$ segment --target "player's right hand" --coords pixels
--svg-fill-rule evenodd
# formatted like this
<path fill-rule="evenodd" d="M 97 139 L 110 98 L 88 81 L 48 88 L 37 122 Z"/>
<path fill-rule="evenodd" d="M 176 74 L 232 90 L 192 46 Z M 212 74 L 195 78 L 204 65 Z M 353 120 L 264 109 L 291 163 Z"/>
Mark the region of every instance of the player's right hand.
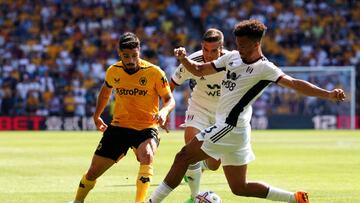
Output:
<path fill-rule="evenodd" d="M 181 60 L 186 57 L 186 49 L 183 47 L 178 47 L 180 48 L 175 48 L 174 50 L 174 54 L 178 60 Z"/>
<path fill-rule="evenodd" d="M 96 126 L 99 131 L 104 132 L 107 128 L 108 127 L 102 119 L 101 117 L 94 117 L 94 122 Z"/>

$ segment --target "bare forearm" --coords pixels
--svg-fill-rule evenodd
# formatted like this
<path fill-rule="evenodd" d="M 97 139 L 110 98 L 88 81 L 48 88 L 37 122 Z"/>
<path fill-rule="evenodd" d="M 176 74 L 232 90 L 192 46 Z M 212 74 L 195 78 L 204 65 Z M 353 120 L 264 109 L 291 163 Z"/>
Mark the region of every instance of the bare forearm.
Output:
<path fill-rule="evenodd" d="M 196 76 L 201 76 L 203 75 L 201 71 L 201 70 L 198 69 L 198 66 L 201 66 L 202 64 L 195 61 L 191 60 L 187 57 L 183 57 L 185 58 L 180 59 L 181 64 L 190 72 Z"/>
<path fill-rule="evenodd" d="M 334 89 L 330 91 L 321 88 L 306 81 L 293 78 L 292 77 L 287 75 L 283 75 L 278 81 L 278 84 L 284 87 L 286 87 L 294 90 L 301 94 L 308 96 L 313 96 L 317 97 L 334 101 L 344 101 L 346 97 L 345 92 L 341 89 Z"/>
<path fill-rule="evenodd" d="M 175 107 L 175 101 L 173 97 L 169 99 L 164 102 L 162 107 L 160 111 L 166 112 L 166 114 L 169 114 Z"/>
<path fill-rule="evenodd" d="M 108 95 L 104 93 L 101 91 L 98 96 L 97 100 L 96 107 L 94 115 L 94 117 L 100 117 L 106 106 L 108 102 L 110 95 Z"/>
<path fill-rule="evenodd" d="M 313 96 L 322 98 L 326 99 L 330 99 L 329 98 L 330 91 L 323 89 L 306 81 L 297 79 L 293 81 L 293 86 L 296 91 L 304 95 L 309 96 Z"/>
<path fill-rule="evenodd" d="M 105 108 L 107 104 L 107 100 L 103 99 L 100 99 L 98 98 L 96 106 L 96 111 L 95 109 L 94 117 L 100 117 Z"/>

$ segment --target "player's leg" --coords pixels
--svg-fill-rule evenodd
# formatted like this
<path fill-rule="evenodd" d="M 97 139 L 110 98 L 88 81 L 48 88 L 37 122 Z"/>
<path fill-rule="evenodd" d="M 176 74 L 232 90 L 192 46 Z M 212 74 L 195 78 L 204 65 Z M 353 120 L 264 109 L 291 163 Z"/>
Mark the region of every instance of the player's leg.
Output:
<path fill-rule="evenodd" d="M 223 165 L 223 169 L 229 185 L 232 191 L 235 195 L 242 196 L 256 197 L 260 198 L 264 198 L 275 201 L 279 201 L 293 203 L 308 203 L 308 201 L 297 201 L 295 197 L 294 193 L 277 188 L 266 184 L 261 182 L 257 182 L 247 181 L 246 174 L 247 176 L 247 164 L 254 160 L 254 156 L 250 146 L 224 155 L 221 159 Z M 304 195 L 308 195 L 305 192 Z"/>
<path fill-rule="evenodd" d="M 227 152 L 222 154 L 221 160 L 223 167 L 224 172 L 229 185 L 232 191 L 235 195 L 244 196 L 256 197 L 261 198 L 265 198 L 270 200 L 277 201 L 292 202 L 294 199 L 294 193 L 282 190 L 265 184 L 260 182 L 253 182 L 247 181 L 247 165 L 256 158 L 255 157 L 251 148 L 250 139 L 251 130 L 250 126 L 243 128 L 234 128 L 229 134 L 218 141 L 218 144 L 222 146 L 219 150 Z M 233 150 L 227 151 L 232 148 L 231 143 L 238 143 L 233 146 Z"/>
<path fill-rule="evenodd" d="M 232 192 L 236 195 L 241 196 L 248 196 L 261 198 L 265 198 L 268 192 L 268 188 L 266 184 L 255 182 L 247 182 L 246 177 L 247 165 L 237 166 L 229 165 L 225 165 L 227 166 L 223 166 L 223 169 L 227 180 Z"/>
<path fill-rule="evenodd" d="M 224 172 L 231 190 L 235 195 L 242 196 L 252 197 L 265 198 L 274 201 L 293 203 L 308 203 L 307 197 L 307 193 L 300 193 L 305 196 L 297 199 L 295 198 L 295 194 L 300 194 L 299 192 L 294 194 L 293 192 L 286 191 L 282 189 L 271 186 L 264 183 L 247 181 L 246 176 L 247 165 L 237 166 L 226 165 L 228 166 L 223 166 Z"/>
<path fill-rule="evenodd" d="M 191 196 L 189 200 L 184 201 L 189 203 L 194 201 L 195 196 L 199 193 L 200 183 L 202 172 L 201 166 L 200 162 L 196 162 L 198 163 L 190 164 L 186 172 L 184 177 L 186 178 L 188 186 L 189 186 L 191 192 Z M 200 132 L 201 131 L 197 128 L 189 126 L 191 127 L 185 127 L 185 135 L 184 133 L 185 142 L 188 143 L 194 138 L 196 134 Z M 202 162 L 205 160 L 201 161 Z"/>
<path fill-rule="evenodd" d="M 186 118 L 184 126 L 185 125 L 186 126 L 184 135 L 185 141 L 185 143 L 189 143 L 202 129 L 205 129 L 215 124 L 215 112 L 209 112 L 209 110 L 208 109 L 204 109 L 204 107 L 200 106 L 195 103 L 192 103 L 189 107 L 189 108 L 186 112 Z M 212 170 L 214 171 L 218 169 L 220 165 L 220 161 L 214 160 L 216 159 L 208 158 L 210 159 L 200 161 L 200 163 L 202 171 L 207 170 Z"/>
<path fill-rule="evenodd" d="M 200 141 L 196 138 L 195 137 L 192 141 L 183 147 L 180 152 L 178 152 L 171 168 L 165 179 L 165 183 L 172 188 L 176 187 L 180 184 L 182 177 L 185 173 L 189 165 L 205 159 L 209 157 L 206 153 L 201 150 L 202 141 Z"/>
<path fill-rule="evenodd" d="M 222 161 L 211 158 L 208 158 L 208 159 L 201 161 L 201 168 L 204 170 L 209 170 L 214 171 L 218 170 L 219 166 L 220 168 L 221 162 Z"/>
<path fill-rule="evenodd" d="M 127 138 L 123 136 L 117 136 L 120 134 L 124 134 L 123 129 L 118 127 L 110 126 L 106 130 L 103 135 L 98 145 L 94 155 L 90 166 L 87 172 L 83 177 L 80 182 L 79 186 L 76 193 L 75 202 L 83 202 L 89 191 L 95 186 L 96 180 L 99 177 L 115 163 L 120 160 L 124 156 L 125 156 L 129 146 L 127 142 Z"/>
<path fill-rule="evenodd" d="M 179 185 L 189 165 L 190 164 L 195 163 L 201 160 L 203 160 L 209 157 L 205 152 L 201 150 L 201 146 L 203 142 L 198 140 L 197 138 L 193 138 L 191 142 L 184 146 L 177 154 L 171 168 L 163 182 L 160 184 L 152 194 L 149 202 L 153 203 L 157 203 L 162 201 L 166 196 L 168 196 L 171 191 Z"/>
<path fill-rule="evenodd" d="M 109 158 L 102 157 L 98 155 L 95 154 L 92 159 L 92 161 L 90 167 L 87 172 L 82 178 L 80 182 L 76 193 L 75 202 L 83 202 L 87 195 L 90 190 L 95 186 L 96 180 L 101 175 L 115 163 L 115 161 Z"/>
<path fill-rule="evenodd" d="M 153 161 L 159 142 L 157 138 L 157 131 L 152 129 L 150 131 L 150 129 L 144 132 L 147 136 L 151 136 L 151 138 L 148 138 L 140 144 L 137 148 L 135 152 L 137 158 L 140 163 L 140 167 L 138 173 L 136 185 L 137 188 L 135 202 L 145 202 L 145 199 L 149 189 L 153 174 L 153 166 L 152 168 Z"/>

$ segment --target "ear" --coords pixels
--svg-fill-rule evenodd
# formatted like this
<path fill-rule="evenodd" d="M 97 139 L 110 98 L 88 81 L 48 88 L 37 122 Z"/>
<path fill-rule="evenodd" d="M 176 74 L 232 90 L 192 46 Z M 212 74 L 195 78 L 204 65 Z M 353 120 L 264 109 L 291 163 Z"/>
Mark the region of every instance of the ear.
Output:
<path fill-rule="evenodd" d="M 118 51 L 118 56 L 121 61 L 122 58 L 122 53 L 119 49 Z"/>

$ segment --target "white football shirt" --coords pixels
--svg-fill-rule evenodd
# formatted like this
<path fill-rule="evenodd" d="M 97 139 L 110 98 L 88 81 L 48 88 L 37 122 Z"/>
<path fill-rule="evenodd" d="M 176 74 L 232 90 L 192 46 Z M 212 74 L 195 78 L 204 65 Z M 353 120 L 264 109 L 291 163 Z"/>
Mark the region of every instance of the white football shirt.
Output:
<path fill-rule="evenodd" d="M 251 105 L 262 93 L 270 83 L 274 82 L 276 83 L 279 79 L 285 75 L 280 69 L 271 62 L 270 62 L 264 57 L 251 64 L 245 64 L 242 60 L 238 51 L 234 50 L 212 62 L 214 68 L 218 71 L 226 71 L 225 76 L 221 84 L 221 95 L 216 113 L 216 123 L 226 123 L 233 126 L 240 127 L 245 127 L 249 125 L 251 120 L 252 110 Z"/>
<path fill-rule="evenodd" d="M 215 113 L 217 105 L 220 95 L 221 82 L 224 76 L 224 72 L 220 71 L 214 74 L 200 77 L 194 75 L 187 70 L 184 66 L 180 64 L 170 79 L 178 86 L 182 84 L 187 80 L 192 80 L 190 85 L 195 85 L 191 94 L 191 96 L 188 102 L 189 106 L 196 105 L 201 108 L 205 109 L 206 111 Z M 189 56 L 189 58 L 200 63 L 204 63 L 203 53 L 201 49 L 200 51 L 195 52 Z M 228 50 L 223 50 L 223 53 L 228 53 Z"/>

